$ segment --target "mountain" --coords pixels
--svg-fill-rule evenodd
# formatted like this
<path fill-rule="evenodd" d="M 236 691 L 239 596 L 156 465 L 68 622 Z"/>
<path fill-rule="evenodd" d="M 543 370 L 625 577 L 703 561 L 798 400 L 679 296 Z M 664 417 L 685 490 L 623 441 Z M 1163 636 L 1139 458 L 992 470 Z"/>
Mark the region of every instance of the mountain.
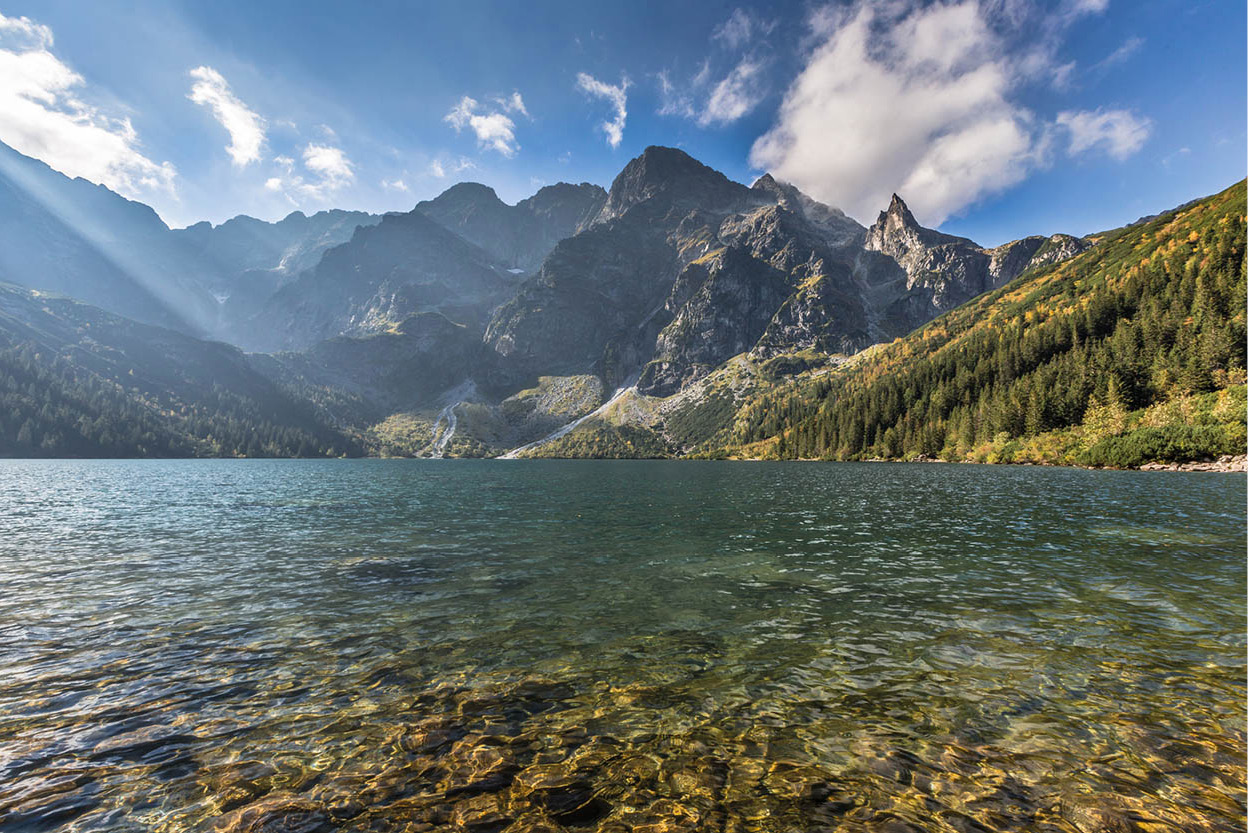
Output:
<path fill-rule="evenodd" d="M 381 216 L 357 211 L 329 210 L 308 216 L 297 210 L 275 224 L 242 215 L 215 226 L 205 221 L 171 232 L 171 236 L 190 256 L 209 266 L 203 284 L 219 305 L 215 333 L 224 338 L 239 338 L 236 323 L 251 316 L 259 305 L 298 274 L 314 267 L 326 250 L 350 240 L 357 227 L 374 225 L 381 220 Z"/>
<path fill-rule="evenodd" d="M 1245 184 L 1241 182 L 1221 193 L 1099 237 L 1095 246 L 1077 257 L 1031 271 L 1006 286 L 970 301 L 900 340 L 861 357 L 841 369 L 756 399 L 736 415 L 725 454 L 770 457 L 911 458 L 1128 466 L 1244 453 L 1245 444 Z M 886 246 L 905 247 L 900 212 L 876 224 Z M 1025 248 L 1015 257 L 1041 263 L 1050 256 L 1043 243 Z M 913 237 L 929 251 L 963 243 Z"/>
<path fill-rule="evenodd" d="M 319 341 L 339 335 L 362 336 L 386 331 L 414 314 L 436 311 L 480 335 L 493 309 L 513 294 L 522 274 L 541 261 L 560 239 L 574 234 L 597 213 L 607 193 L 590 184 L 548 186 L 512 207 L 501 201 L 492 189 L 476 183 L 460 183 L 405 214 L 393 213 L 373 224 L 358 224 L 347 240 L 321 251 L 320 261 L 275 286 L 252 319 L 236 328 L 235 338 L 247 347 L 262 350 L 306 349 Z M 343 219 L 336 228 L 343 229 L 350 219 Z"/>
<path fill-rule="evenodd" d="M 216 302 L 202 285 L 208 266 L 185 257 L 154 210 L 80 178 L 72 179 L 0 143 L 0 280 L 73 296 L 134 319 L 200 334 L 210 332 L 216 318 Z"/>
<path fill-rule="evenodd" d="M 489 253 L 507 268 L 527 272 L 539 265 L 557 242 L 574 234 L 598 213 L 607 194 L 601 187 L 587 183 L 576 185 L 565 183 L 544 187 L 532 196 L 511 207 L 499 199 L 493 189 L 477 183 L 464 182 L 451 187 L 432 200 L 419 202 L 415 209 Z"/>
<path fill-rule="evenodd" d="M 490 254 L 417 211 L 388 215 L 375 225 L 358 227 L 349 241 L 326 251 L 316 266 L 293 279 L 271 296 L 248 326 L 247 345 L 264 350 L 303 349 L 337 335 L 363 335 L 386 331 L 418 312 L 439 312 L 456 322 L 472 326 L 477 333 L 493 308 L 512 292 L 518 279 Z"/>
<path fill-rule="evenodd" d="M 640 393 L 669 396 L 743 351 L 761 359 L 802 350 L 850 354 L 878 341 L 895 338 L 981 292 L 1000 285 L 1046 258 L 1071 257 L 1089 245 L 1077 238 L 1031 239 L 992 250 L 920 226 L 898 197 L 871 230 L 766 175 L 748 189 L 675 149 L 652 147 L 630 162 L 616 178 L 598 215 L 586 229 L 559 244 L 538 270 L 494 316 L 485 337 L 497 351 L 536 373 L 594 373 L 613 386 L 635 376 Z"/>
<path fill-rule="evenodd" d="M 63 246 L 77 261 L 60 274 L 83 295 L 119 292 L 111 304 L 156 317 L 163 308 L 122 273 L 91 272 L 68 236 L 98 213 L 127 234 L 133 260 L 183 264 L 165 284 L 214 294 L 210 331 L 260 354 L 170 333 L 62 299 L 8 290 L 10 314 L 0 331 L 11 363 L 21 425 L 34 420 L 30 379 L 115 392 L 91 406 L 90 425 L 155 404 L 165 404 L 136 420 L 166 420 L 158 453 L 217 454 L 356 452 L 405 455 L 638 456 L 730 455 L 839 457 L 980 454 L 1023 438 L 1082 438 L 1088 401 L 1125 415 L 1158 407 L 1163 397 L 1232 397 L 1243 362 L 1226 344 L 1243 286 L 1228 278 L 1225 234 L 1179 265 L 1169 253 L 1234 220 L 1224 213 L 1212 226 L 1155 229 L 1163 218 L 1091 238 L 1032 236 L 990 249 L 922 226 L 897 195 L 869 228 L 766 174 L 747 188 L 673 148 L 651 147 L 627 164 L 606 191 L 588 184 L 551 186 L 511 207 L 486 186 L 464 182 L 406 212 L 377 217 L 348 212 L 296 213 L 273 225 L 247 217 L 170 232 L 151 212 L 101 189 L 70 224 L 52 225 L 47 213 L 7 207 L 20 227 L 10 238 Z M 1162 263 L 1163 276 L 1094 302 L 1083 297 L 1121 272 L 1147 272 L 1144 260 L 1127 265 L 1124 247 Z M 1103 327 L 1126 318 L 1143 329 L 1102 351 Z M 1128 358 L 1128 342 L 1151 355 L 1148 387 Z M 1081 356 L 1042 374 L 1034 363 L 1054 352 Z M 977 334 L 951 354 L 943 341 L 957 326 Z M 265 442 L 253 447 L 242 440 L 247 419 L 265 427 Z M 1065 387 L 1061 407 L 1035 405 L 1051 383 Z M 215 401 L 223 412 L 214 434 L 203 433 Z M 1096 305 L 1095 325 L 1076 322 L 1084 303 Z M 12 416 L 3 425 L 10 448 L 18 448 Z M 1117 377 L 1112 393 L 1086 381 Z M 1183 448 L 1211 449 L 1208 432 Z M 1138 312 L 1155 295 L 1166 310 Z M 191 427 L 166 422 L 194 411 Z M 52 190 L 84 186 L 53 177 Z M 100 357 L 127 357 L 116 366 L 99 367 Z M 169 325 L 195 334 L 195 325 L 182 319 Z M 1079 460 L 1120 459 L 1101 450 Z M 38 273 L 27 263 L 23 276 L 38 285 Z M 1218 278 L 1204 273 L 1206 262 L 1219 263 Z M 132 369 L 147 386 L 127 386 Z M 1032 330 L 1053 341 L 1032 345 Z M 1198 289 L 1166 289 L 1185 280 Z M 1195 379 L 1206 365 L 1214 381 Z"/>
<path fill-rule="evenodd" d="M 315 266 L 326 249 L 349 240 L 357 226 L 377 224 L 381 217 L 362 212 L 326 211 L 308 217 L 298 211 L 273 224 L 242 215 L 215 227 L 206 222 L 171 231 L 151 208 L 80 178 L 72 179 L 0 143 L 0 280 L 74 297 L 135 320 L 170 327 L 192 335 L 239 340 L 246 338 L 237 325 L 252 316 L 259 305 L 298 273 Z"/>
<path fill-rule="evenodd" d="M 325 424 L 307 400 L 293 395 L 255 369 L 246 355 L 225 343 L 200 341 L 175 330 L 143 324 L 67 298 L 0 283 L 0 456 L 79 457 L 312 456 L 360 452 L 359 441 Z"/>
<path fill-rule="evenodd" d="M 889 256 L 905 271 L 906 279 L 904 292 L 890 302 L 882 314 L 897 334 L 906 332 L 982 293 L 1000 286 L 1025 271 L 1072 257 L 1087 249 L 1089 242 L 1067 235 L 1033 236 L 991 249 L 981 248 L 972 241 L 921 227 L 899 195 L 894 194 L 887 210 L 881 212 L 866 234 L 865 249 Z"/>

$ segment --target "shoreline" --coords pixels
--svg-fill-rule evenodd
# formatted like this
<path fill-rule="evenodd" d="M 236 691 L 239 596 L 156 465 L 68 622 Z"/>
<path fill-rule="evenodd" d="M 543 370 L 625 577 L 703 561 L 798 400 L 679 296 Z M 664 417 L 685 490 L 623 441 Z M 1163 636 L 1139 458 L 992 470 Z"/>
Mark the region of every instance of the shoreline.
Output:
<path fill-rule="evenodd" d="M 1241 454 L 1236 456 L 1224 455 L 1215 460 L 1193 461 L 1177 463 L 1155 462 L 1145 463 L 1138 467 L 1128 467 L 1124 468 L 1048 462 L 996 462 L 960 460 L 950 461 L 933 458 L 921 458 L 909 460 L 874 458 L 857 461 L 831 461 L 814 458 L 776 459 L 752 457 L 723 458 L 723 460 L 751 462 L 780 462 L 786 460 L 816 463 L 895 463 L 996 466 L 1017 466 L 1079 469 L 1091 471 L 1194 472 L 1218 472 L 1225 473 L 1248 472 L 1248 455 Z"/>
<path fill-rule="evenodd" d="M 632 458 L 570 458 L 542 457 L 525 458 L 485 457 L 453 457 L 443 458 L 416 456 L 369 456 L 351 457 L 140 457 L 118 458 L 54 457 L 22 458 L 0 456 L 0 461 L 181 461 L 334 460 L 513 460 L 646 461 L 694 461 L 839 463 L 935 464 L 952 465 L 1015 466 L 1079 469 L 1091 471 L 1186 472 L 1248 473 L 1248 455 L 1222 456 L 1216 460 L 1192 461 L 1177 463 L 1152 462 L 1136 467 L 1122 468 L 1046 462 L 1025 462 L 949 461 L 931 458 L 908 460 L 878 458 L 844 461 L 813 458 L 792 458 L 728 457 L 720 458 L 698 457 Z"/>

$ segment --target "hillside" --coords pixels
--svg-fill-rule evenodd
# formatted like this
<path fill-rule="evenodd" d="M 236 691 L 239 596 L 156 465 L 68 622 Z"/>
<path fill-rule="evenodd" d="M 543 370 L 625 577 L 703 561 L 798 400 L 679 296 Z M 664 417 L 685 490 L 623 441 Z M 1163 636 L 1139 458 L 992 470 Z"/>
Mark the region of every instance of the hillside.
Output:
<path fill-rule="evenodd" d="M 1033 271 L 816 380 L 766 393 L 741 410 L 719 455 L 780 458 L 960 460 L 1125 466 L 1243 453 L 1245 445 L 1245 186 L 1242 182 L 1220 193 L 1145 222 L 1102 235 L 1092 249 L 1071 260 Z"/>
<path fill-rule="evenodd" d="M 72 300 L 0 283 L 0 457 L 83 457 L 318 456 L 360 452 L 356 442 L 322 423 L 310 402 L 291 394 L 253 368 L 248 356 L 227 344 L 197 340 L 173 330 L 141 324 Z"/>

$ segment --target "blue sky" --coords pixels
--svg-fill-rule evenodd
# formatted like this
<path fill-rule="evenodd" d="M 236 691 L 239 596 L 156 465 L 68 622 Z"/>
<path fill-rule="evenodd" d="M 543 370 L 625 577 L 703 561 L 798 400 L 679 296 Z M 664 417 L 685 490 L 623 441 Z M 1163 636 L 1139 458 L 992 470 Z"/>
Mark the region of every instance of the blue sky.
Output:
<path fill-rule="evenodd" d="M 331 4 L 310 2 L 84 3 L 77 0 L 0 1 L 0 139 L 64 172 L 84 176 L 154 206 L 172 226 L 244 213 L 275 220 L 295 209 L 405 210 L 462 179 L 486 182 L 511 203 L 556 180 L 608 184 L 623 165 L 649 144 L 676 145 L 742 183 L 768 169 L 867 224 L 897 190 L 922 222 L 992 245 L 1030 233 L 1095 232 L 1221 189 L 1245 175 L 1245 6 L 1234 2 L 965 0 L 952 3 L 515 3 L 493 2 Z"/>

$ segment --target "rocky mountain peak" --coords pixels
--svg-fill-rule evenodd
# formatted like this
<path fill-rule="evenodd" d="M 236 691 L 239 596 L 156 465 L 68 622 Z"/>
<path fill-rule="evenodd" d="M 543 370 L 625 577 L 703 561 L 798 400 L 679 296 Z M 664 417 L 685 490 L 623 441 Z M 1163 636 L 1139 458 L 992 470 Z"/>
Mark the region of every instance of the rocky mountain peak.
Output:
<path fill-rule="evenodd" d="M 977 245 L 967 239 L 949 235 L 921 226 L 900 196 L 894 193 L 887 209 L 879 213 L 876 222 L 867 230 L 865 248 L 890 255 L 910 273 L 914 261 L 923 256 L 932 248 L 946 244 L 956 244 L 978 249 Z"/>
<path fill-rule="evenodd" d="M 894 192 L 887 210 L 879 214 L 876 225 L 884 224 L 894 229 L 902 228 L 923 229 L 920 225 L 902 198 Z"/>
<path fill-rule="evenodd" d="M 821 231 L 828 242 L 834 245 L 843 245 L 853 242 L 860 242 L 865 229 L 839 209 L 814 200 L 791 184 L 777 180 L 769 173 L 765 173 L 755 181 L 751 188 L 754 192 L 771 196 L 781 206 L 803 217 Z"/>

